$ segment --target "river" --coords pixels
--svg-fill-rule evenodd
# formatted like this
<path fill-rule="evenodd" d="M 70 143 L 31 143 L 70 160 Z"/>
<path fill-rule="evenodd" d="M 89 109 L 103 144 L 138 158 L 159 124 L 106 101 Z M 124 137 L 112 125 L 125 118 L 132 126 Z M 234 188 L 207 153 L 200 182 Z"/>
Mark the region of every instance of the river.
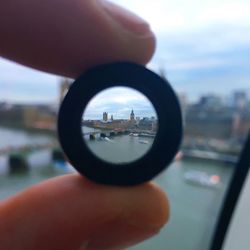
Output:
<path fill-rule="evenodd" d="M 154 249 L 161 250 L 207 250 L 210 242 L 220 207 L 233 170 L 232 166 L 227 165 L 189 160 L 174 161 L 166 171 L 165 171 L 154 180 L 167 192 L 171 206 L 171 217 L 169 222 L 157 236 L 130 249 L 137 250 L 150 250 Z M 28 173 L 20 175 L 9 175 L 7 170 L 7 158 L 4 156 L 0 156 L 0 199 L 6 198 L 36 183 L 58 175 L 65 174 L 63 170 L 54 167 L 51 161 L 51 153 L 47 150 L 43 150 L 30 154 L 28 160 L 31 168 Z M 37 143 L 46 143 L 53 139 L 52 137 L 22 131 L 0 128 L 0 147 Z M 209 176 L 214 175 L 220 177 L 220 182 L 217 186 L 205 187 L 201 185 L 188 182 L 185 178 L 186 174 L 192 172 L 198 172 L 204 172 Z M 93 151 L 96 147 L 98 148 L 101 144 L 114 146 L 118 139 L 120 146 L 124 140 L 131 144 L 129 148 L 141 147 L 144 147 L 145 153 L 145 143 L 138 143 L 139 138 L 132 138 L 127 135 L 115 137 L 112 142 L 95 140 L 91 142 Z M 113 155 L 109 148 L 105 154 L 108 152 L 109 161 Z M 121 152 L 126 153 L 124 147 Z M 152 144 L 149 141 L 147 148 Z M 127 159 L 132 156 L 127 155 Z"/>

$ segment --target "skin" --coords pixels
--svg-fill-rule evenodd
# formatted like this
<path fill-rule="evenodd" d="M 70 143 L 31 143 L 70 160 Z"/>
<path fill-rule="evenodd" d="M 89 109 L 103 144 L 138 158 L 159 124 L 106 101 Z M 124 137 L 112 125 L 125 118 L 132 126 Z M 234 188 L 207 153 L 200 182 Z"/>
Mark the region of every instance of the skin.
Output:
<path fill-rule="evenodd" d="M 12 250 L 48 249 L 59 250 L 122 249 L 142 241 L 158 233 L 168 220 L 169 214 L 169 205 L 165 193 L 153 183 L 149 183 L 132 187 L 115 187 L 96 184 L 77 174 L 69 174 L 64 176 L 50 179 L 0 202 L 0 235 L 1 249 Z M 6 1 L 0 0 L 0 55 L 6 58 L 36 69 L 60 75 L 75 78 L 91 66 L 114 61 L 130 61 L 142 64 L 146 64 L 152 56 L 155 48 L 155 38 L 148 24 L 144 21 L 123 9 L 106 1 L 88 0 L 10 0 Z"/>

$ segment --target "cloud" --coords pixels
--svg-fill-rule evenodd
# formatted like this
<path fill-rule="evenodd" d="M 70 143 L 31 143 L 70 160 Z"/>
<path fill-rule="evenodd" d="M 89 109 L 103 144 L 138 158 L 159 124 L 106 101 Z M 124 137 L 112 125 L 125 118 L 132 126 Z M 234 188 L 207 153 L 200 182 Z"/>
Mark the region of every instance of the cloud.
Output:
<path fill-rule="evenodd" d="M 180 33 L 162 34 L 158 35 L 158 47 L 155 55 L 150 65 L 156 72 L 160 69 L 164 69 L 165 73 L 175 89 L 184 92 L 193 99 L 208 92 L 217 92 L 222 95 L 228 95 L 234 90 L 238 88 L 248 90 L 250 87 L 250 28 L 246 27 L 241 27 L 226 25 L 214 26 L 204 28 L 202 31 L 197 31 Z"/>
<path fill-rule="evenodd" d="M 250 84 L 250 5 L 249 0 L 229 0 L 225 1 L 211 0 L 200 1 L 196 0 L 178 0 L 174 1 L 166 0 L 145 0 L 141 1 L 129 0 L 112 0 L 122 5 L 137 13 L 148 21 L 156 33 L 157 41 L 157 47 L 155 55 L 148 66 L 158 73 L 162 67 L 176 91 L 185 91 L 188 96 L 196 97 L 207 92 L 217 91 L 221 94 L 226 94 L 237 88 L 243 88 L 248 89 Z M 58 77 L 15 64 L 0 58 L 0 96 L 1 100 L 24 102 L 49 102 L 58 100 Z M 99 97 L 92 105 L 100 115 L 103 109 L 115 111 L 112 107 L 120 108 L 129 107 L 128 109 L 139 107 L 139 103 L 145 103 L 145 100 L 131 93 L 121 95 L 115 91 L 111 91 L 103 97 Z"/>
<path fill-rule="evenodd" d="M 244 25 L 250 26 L 249 22 L 250 18 L 250 3 L 248 2 L 240 1 L 236 2 L 236 1 L 232 2 L 228 1 L 230 2 L 226 3 L 217 4 L 216 8 L 212 7 L 206 9 L 199 15 L 198 15 L 197 19 L 204 23 L 226 23 L 230 24 L 241 23 L 239 24 L 246 26 Z"/>
<path fill-rule="evenodd" d="M 89 108 L 94 108 L 101 107 L 108 104 L 117 104 L 128 105 L 134 102 L 147 102 L 148 100 L 146 97 L 139 92 L 135 90 L 129 88 L 121 87 L 114 87 L 116 88 L 111 88 L 103 91 L 99 93 L 91 100 L 89 104 L 88 103 Z"/>
<path fill-rule="evenodd" d="M 143 0 L 143 7 L 142 5 L 142 1 L 126 0 L 114 0 L 112 1 L 118 3 L 136 13 L 148 21 L 154 31 L 158 33 L 167 33 L 173 31 L 179 32 L 197 30 L 201 30 L 210 25 L 227 24 L 236 24 L 241 26 L 243 25 L 250 24 L 250 3 L 246 0 L 229 0 L 225 1 L 211 0 L 205 0 L 201 1 L 195 0 L 178 0 L 174 1 L 168 0 Z"/>
<path fill-rule="evenodd" d="M 84 112 L 84 119 L 102 119 L 103 112 L 107 112 L 111 115 L 113 115 L 115 119 L 128 119 L 132 109 L 134 110 L 136 116 L 141 116 L 139 117 L 148 116 L 146 117 L 156 116 L 155 111 L 150 101 L 143 95 L 139 92 L 135 90 L 129 88 L 123 87 L 114 87 L 116 88 L 111 88 L 101 92 L 93 98 L 87 106 Z"/>

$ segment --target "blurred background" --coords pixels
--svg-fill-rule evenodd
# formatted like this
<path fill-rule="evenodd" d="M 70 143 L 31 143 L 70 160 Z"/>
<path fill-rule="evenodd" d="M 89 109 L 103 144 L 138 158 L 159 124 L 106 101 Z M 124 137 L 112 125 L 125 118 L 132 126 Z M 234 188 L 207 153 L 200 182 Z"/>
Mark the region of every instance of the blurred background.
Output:
<path fill-rule="evenodd" d="M 206 0 L 175 1 L 163 0 L 150 1 L 146 0 L 112 0 L 135 12 L 149 22 L 157 37 L 157 47 L 155 55 L 148 67 L 169 80 L 176 92 L 182 107 L 185 133 L 181 148 L 175 160 L 167 170 L 156 178 L 156 182 L 168 193 L 171 205 L 171 220 L 159 235 L 133 248 L 138 249 L 177 250 L 175 249 L 195 250 L 208 249 L 219 211 L 234 168 L 250 127 L 250 3 L 246 0 L 228 0 L 224 1 Z M 71 80 L 33 70 L 0 58 L 0 199 L 6 198 L 40 181 L 72 171 L 71 166 L 65 162 L 57 142 L 56 131 L 56 123 L 58 107 L 71 82 Z M 131 108 L 128 97 L 127 105 Z M 103 119 L 102 112 L 99 119 Z"/>

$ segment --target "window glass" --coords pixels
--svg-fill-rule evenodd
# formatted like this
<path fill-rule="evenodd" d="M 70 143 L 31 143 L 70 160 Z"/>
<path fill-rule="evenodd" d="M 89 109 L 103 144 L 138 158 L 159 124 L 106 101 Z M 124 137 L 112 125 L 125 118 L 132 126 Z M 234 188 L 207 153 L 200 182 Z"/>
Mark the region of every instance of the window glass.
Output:
<path fill-rule="evenodd" d="M 147 19 L 156 34 L 157 42 L 156 53 L 148 67 L 169 80 L 178 95 L 182 108 L 184 123 L 184 137 L 182 145 L 174 161 L 169 168 L 156 178 L 156 182 L 167 192 L 171 206 L 171 217 L 169 222 L 157 236 L 130 249 L 138 250 L 142 249 L 173 250 L 179 249 L 192 250 L 208 250 L 221 206 L 239 155 L 250 127 L 250 21 L 250 1 L 238 0 L 217 1 L 213 0 L 199 1 L 195 0 L 185 1 L 155 0 L 157 1 L 112 0 L 126 7 Z M 70 80 L 43 73 L 0 59 L 0 196 L 2 200 L 33 184 L 48 178 L 74 171 L 70 164 L 65 161 L 56 139 L 56 123 L 58 106 L 70 85 Z M 240 227 L 236 231 L 246 230 Z M 241 246 L 246 250 L 250 246 Z M 131 111 L 133 107 L 125 107 Z M 143 142 L 137 145 L 145 146 Z"/>

